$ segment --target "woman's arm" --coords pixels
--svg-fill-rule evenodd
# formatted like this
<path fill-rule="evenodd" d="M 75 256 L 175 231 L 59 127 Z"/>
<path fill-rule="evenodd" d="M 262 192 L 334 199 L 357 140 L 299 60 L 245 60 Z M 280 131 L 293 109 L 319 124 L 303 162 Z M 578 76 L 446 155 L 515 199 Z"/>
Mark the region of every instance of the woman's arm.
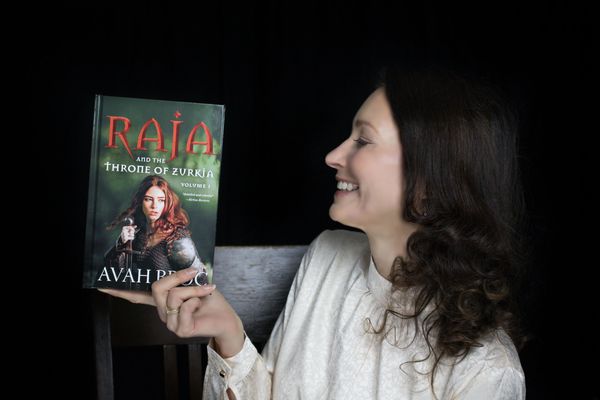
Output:
<path fill-rule="evenodd" d="M 272 378 L 280 349 L 296 299 L 297 295 L 306 275 L 306 271 L 309 265 L 318 242 L 318 237 L 310 245 L 302 260 L 289 291 L 285 306 L 278 318 L 269 339 L 263 348 L 262 355 L 259 354 L 249 338 L 245 337 L 242 350 L 234 356 L 229 358 L 223 358 L 219 353 L 219 340 L 211 340 L 208 347 L 208 364 L 205 376 L 203 399 L 221 399 L 266 400 L 272 398 Z"/>
<path fill-rule="evenodd" d="M 272 377 L 279 351 L 297 295 L 316 246 L 318 238 L 312 242 L 303 258 L 290 289 L 285 307 L 278 319 L 261 356 L 251 341 L 245 334 L 241 320 L 227 301 L 212 285 L 177 287 L 186 282 L 198 272 L 195 268 L 184 269 L 161 279 L 153 284 L 151 293 L 106 289 L 98 289 L 106 293 L 137 303 L 156 305 L 159 316 L 169 329 L 181 337 L 212 337 L 208 347 L 208 362 L 204 379 L 204 399 L 220 399 L 266 400 L 271 398 Z"/>
<path fill-rule="evenodd" d="M 152 294 L 145 292 L 108 289 L 97 289 L 105 293 L 128 300 L 133 303 L 151 305 L 156 306 L 159 317 L 166 325 L 168 329 L 181 337 L 212 337 L 211 342 L 217 343 L 220 354 L 211 349 L 218 358 L 222 359 L 237 355 L 238 359 L 240 353 L 247 354 L 252 352 L 242 351 L 247 344 L 254 347 L 245 336 L 242 321 L 220 292 L 216 290 L 214 285 L 192 286 L 184 287 L 180 286 L 198 273 L 197 268 L 187 268 L 165 277 L 155 282 L 152 286 Z M 222 400 L 227 389 L 226 385 L 218 398 Z M 254 348 L 255 358 L 259 356 Z M 205 396 L 205 399 L 214 398 Z"/>

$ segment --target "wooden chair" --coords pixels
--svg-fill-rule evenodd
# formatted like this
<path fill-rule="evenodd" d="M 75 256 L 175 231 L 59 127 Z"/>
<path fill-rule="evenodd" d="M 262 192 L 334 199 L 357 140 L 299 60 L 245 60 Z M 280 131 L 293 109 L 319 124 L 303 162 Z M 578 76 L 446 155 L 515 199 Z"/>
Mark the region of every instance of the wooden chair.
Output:
<path fill-rule="evenodd" d="M 97 390 L 99 400 L 114 400 L 113 359 L 113 347 L 124 346 L 162 346 L 163 352 L 165 399 L 180 399 L 178 360 L 177 348 L 183 346 L 187 347 L 190 400 L 202 399 L 203 378 L 207 360 L 206 348 L 209 338 L 181 339 L 169 331 L 159 319 L 154 307 L 132 304 L 120 299 L 114 298 L 96 291 L 92 296 L 92 305 L 94 320 Z M 215 248 L 214 271 L 214 282 L 242 319 L 247 334 L 260 350 L 268 338 L 276 320 L 284 306 L 291 284 L 307 246 L 248 247 L 240 246 L 227 246 Z"/>

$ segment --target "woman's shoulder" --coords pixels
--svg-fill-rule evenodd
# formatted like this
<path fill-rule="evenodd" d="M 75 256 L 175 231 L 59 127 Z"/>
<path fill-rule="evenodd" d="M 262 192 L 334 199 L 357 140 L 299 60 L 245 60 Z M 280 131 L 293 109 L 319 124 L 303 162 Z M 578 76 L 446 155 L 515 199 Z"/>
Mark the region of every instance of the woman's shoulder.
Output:
<path fill-rule="evenodd" d="M 340 230 L 325 230 L 318 235 L 311 245 L 314 245 L 319 248 L 324 250 L 341 251 L 347 250 L 348 251 L 362 249 L 366 246 L 368 246 L 368 239 L 364 233 L 360 232 L 338 229 Z"/>
<path fill-rule="evenodd" d="M 490 333 L 479 340 L 480 346 L 471 348 L 466 357 L 456 365 L 453 382 L 454 392 L 458 397 L 481 398 L 476 396 L 477 393 L 486 393 L 488 398 L 498 398 L 489 395 L 492 393 L 505 393 L 506 398 L 524 399 L 525 391 L 525 376 L 519 358 L 518 353 L 510 337 L 503 330 L 499 329 L 494 332 Z"/>
<path fill-rule="evenodd" d="M 310 258 L 316 258 L 332 260 L 335 259 L 339 261 L 341 260 L 354 259 L 366 253 L 369 247 L 367 236 L 361 232 L 346 230 L 324 230 L 310 243 L 307 253 Z"/>
<path fill-rule="evenodd" d="M 483 356 L 486 361 L 492 362 L 500 366 L 515 367 L 521 368 L 520 362 L 517 350 L 508 334 L 502 329 L 498 329 L 486 335 L 481 340 L 481 356 Z"/>
<path fill-rule="evenodd" d="M 365 234 L 346 230 L 324 230 L 310 244 L 303 257 L 297 274 L 296 281 L 299 286 L 295 292 L 306 298 L 315 297 L 317 292 L 326 293 L 325 297 L 332 296 L 338 289 L 342 290 L 346 287 L 346 283 L 352 278 L 353 274 L 360 272 L 359 267 L 368 263 L 369 256 L 368 247 L 368 241 Z"/>
<path fill-rule="evenodd" d="M 365 233 L 346 230 L 325 230 L 314 239 L 309 246 L 305 256 L 305 261 L 307 268 L 318 268 L 324 272 L 334 265 L 338 268 L 345 266 L 351 269 L 356 265 L 355 261 L 361 257 L 368 259 L 369 250 L 368 240 Z"/>
<path fill-rule="evenodd" d="M 191 233 L 188 228 L 180 226 L 179 226 L 174 229 L 174 233 L 173 235 L 175 239 L 175 240 L 183 238 L 189 238 L 191 237 Z"/>
<path fill-rule="evenodd" d="M 503 329 L 498 329 L 492 332 L 479 339 L 480 346 L 472 347 L 465 359 L 465 367 L 470 370 L 488 369 L 509 370 L 515 373 L 523 375 L 523 371 L 521 365 L 518 353 L 511 339 Z"/>

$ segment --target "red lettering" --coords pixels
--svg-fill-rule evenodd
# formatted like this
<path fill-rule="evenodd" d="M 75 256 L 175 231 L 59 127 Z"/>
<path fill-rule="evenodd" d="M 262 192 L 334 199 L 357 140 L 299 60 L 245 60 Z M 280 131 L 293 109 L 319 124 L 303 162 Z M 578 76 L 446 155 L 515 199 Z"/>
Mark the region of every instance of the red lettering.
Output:
<path fill-rule="evenodd" d="M 212 135 L 209 129 L 204 122 L 200 122 L 192 128 L 189 134 L 186 147 L 186 153 L 197 154 L 193 149 L 194 145 L 202 145 L 206 146 L 206 150 L 201 154 L 208 155 L 215 155 L 212 151 L 213 143 Z M 195 134 L 200 127 L 203 129 L 206 137 L 206 141 L 202 142 L 194 141 Z"/>
<path fill-rule="evenodd" d="M 127 151 L 133 160 L 134 157 L 131 152 L 126 136 L 125 136 L 131 126 L 131 123 L 129 119 L 125 117 L 115 116 L 108 116 L 110 122 L 109 125 L 109 136 L 108 141 L 107 148 L 116 148 L 118 147 L 115 142 L 115 137 L 118 137 L 123 143 Z M 123 122 L 124 126 L 123 130 L 119 131 L 116 130 L 116 124 L 117 120 Z"/>
<path fill-rule="evenodd" d="M 169 121 L 173 124 L 172 137 L 172 143 L 171 156 L 169 160 L 170 162 L 178 156 L 178 141 L 179 125 L 184 122 L 182 121 L 173 120 Z M 176 116 L 178 117 L 177 113 Z"/>
<path fill-rule="evenodd" d="M 147 151 L 146 142 L 156 142 L 157 146 L 156 151 L 165 152 L 169 152 L 165 148 L 164 137 L 161 126 L 155 118 L 151 118 L 143 124 L 138 134 L 136 150 Z M 130 157 L 134 159 L 133 155 L 126 136 L 131 127 L 131 122 L 128 118 L 119 116 L 107 116 L 109 119 L 109 127 L 107 148 L 118 148 L 117 142 L 117 138 L 121 141 Z M 186 153 L 193 154 L 199 154 L 193 150 L 195 145 L 205 146 L 205 150 L 201 155 L 215 155 L 213 152 L 213 139 L 211 131 L 204 122 L 200 122 L 191 129 L 188 136 L 186 146 Z M 169 120 L 172 124 L 172 144 L 169 162 L 178 157 L 178 146 L 180 126 L 184 121 L 174 120 Z M 196 134 L 201 127 L 205 137 L 205 141 L 195 141 Z M 148 137 L 148 131 L 152 125 L 156 132 L 156 137 Z M 174 116 L 178 118 L 182 115 L 177 111 Z M 119 122 L 123 125 L 120 131 L 117 126 Z"/>
<path fill-rule="evenodd" d="M 144 142 L 157 142 L 157 151 L 166 152 L 164 145 L 164 140 L 162 130 L 158 122 L 154 117 L 145 123 L 141 129 L 138 138 L 136 150 L 147 150 L 144 145 Z M 154 125 L 157 134 L 157 138 L 147 138 L 146 135 L 147 130 L 150 125 Z"/>

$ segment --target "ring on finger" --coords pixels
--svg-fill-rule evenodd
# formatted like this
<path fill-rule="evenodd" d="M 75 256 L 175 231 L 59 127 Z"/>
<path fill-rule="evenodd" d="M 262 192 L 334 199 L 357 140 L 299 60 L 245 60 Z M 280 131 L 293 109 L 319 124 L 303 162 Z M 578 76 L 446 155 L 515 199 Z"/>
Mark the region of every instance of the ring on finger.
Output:
<path fill-rule="evenodd" d="M 172 308 L 168 308 L 170 307 L 166 306 L 166 315 L 175 315 L 179 314 L 180 308 L 181 307 Z"/>

